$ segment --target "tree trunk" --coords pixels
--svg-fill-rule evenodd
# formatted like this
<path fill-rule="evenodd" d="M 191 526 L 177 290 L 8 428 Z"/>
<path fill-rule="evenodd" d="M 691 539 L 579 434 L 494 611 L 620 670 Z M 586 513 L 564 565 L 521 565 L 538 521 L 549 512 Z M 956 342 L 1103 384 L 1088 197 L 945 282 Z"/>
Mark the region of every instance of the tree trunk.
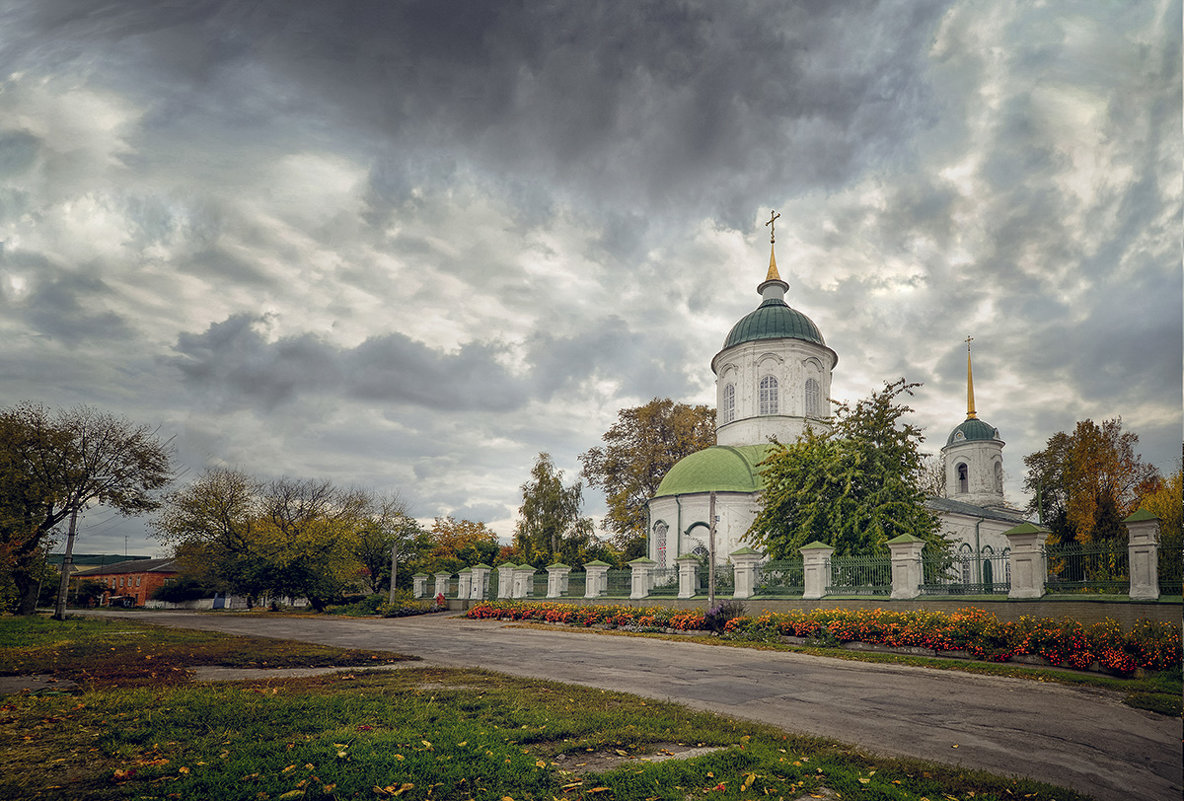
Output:
<path fill-rule="evenodd" d="M 35 614 L 38 597 L 39 582 L 35 581 L 26 570 L 19 568 L 14 568 L 11 574 L 11 578 L 16 586 L 19 600 L 17 611 L 17 615 L 28 616 Z"/>

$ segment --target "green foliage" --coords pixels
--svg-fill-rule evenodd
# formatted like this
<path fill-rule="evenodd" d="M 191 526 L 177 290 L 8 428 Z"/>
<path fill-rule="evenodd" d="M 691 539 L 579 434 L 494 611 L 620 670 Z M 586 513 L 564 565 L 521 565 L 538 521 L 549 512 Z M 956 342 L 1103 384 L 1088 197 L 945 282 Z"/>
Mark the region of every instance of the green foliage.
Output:
<path fill-rule="evenodd" d="M 809 429 L 793 444 L 775 443 L 775 450 L 762 462 L 761 473 L 765 483 L 760 510 L 746 538 L 774 559 L 791 558 L 808 542 L 819 541 L 833 546 L 837 555 L 887 554 L 887 540 L 906 533 L 925 540 L 931 552 L 948 547 L 935 516 L 924 507 L 925 496 L 920 486 L 922 466 L 918 445 L 924 440 L 919 429 L 901 420 L 911 409 L 896 400 L 919 386 L 900 379 L 852 406 L 837 404 L 832 431 L 823 434 Z"/>
<path fill-rule="evenodd" d="M 613 544 L 621 550 L 626 561 L 644 554 L 647 501 L 655 495 L 663 476 L 682 458 L 715 444 L 715 410 L 709 406 L 674 403 L 671 399 L 654 399 L 642 406 L 620 410 L 617 421 L 603 436 L 605 448 L 593 448 L 581 455 L 582 473 L 591 486 L 604 490 L 608 507 L 603 526 L 614 534 Z"/>
<path fill-rule="evenodd" d="M 151 599 L 172 603 L 178 603 L 205 598 L 212 597 L 215 591 L 209 585 L 197 578 L 190 576 L 182 576 L 155 589 L 151 595 Z"/>
<path fill-rule="evenodd" d="M 559 561 L 575 566 L 582 548 L 586 549 L 594 539 L 592 521 L 581 515 L 582 499 L 582 487 L 579 481 L 569 487 L 563 487 L 563 472 L 556 469 L 548 453 L 540 453 L 531 472 L 531 479 L 522 485 L 523 500 L 514 537 L 514 547 L 519 559 L 538 568 Z"/>
<path fill-rule="evenodd" d="M 24 404 L 0 410 L 0 573 L 12 587 L 0 591 L 10 602 L 9 608 L 21 614 L 33 614 L 37 599 L 37 562 L 43 558 L 47 538 L 73 514 L 93 505 L 104 505 L 126 516 L 156 509 L 155 492 L 171 480 L 171 447 L 158 439 L 155 430 L 87 407 L 52 411 L 41 405 Z"/>
<path fill-rule="evenodd" d="M 218 590 L 258 598 L 306 598 L 316 611 L 360 586 L 367 566 L 358 558 L 359 540 L 368 534 L 395 537 L 402 532 L 397 514 L 365 493 L 338 489 L 327 481 L 283 479 L 265 483 L 239 471 L 214 468 L 182 490 L 169 495 L 153 526 L 154 535 L 174 547 L 185 571 Z"/>

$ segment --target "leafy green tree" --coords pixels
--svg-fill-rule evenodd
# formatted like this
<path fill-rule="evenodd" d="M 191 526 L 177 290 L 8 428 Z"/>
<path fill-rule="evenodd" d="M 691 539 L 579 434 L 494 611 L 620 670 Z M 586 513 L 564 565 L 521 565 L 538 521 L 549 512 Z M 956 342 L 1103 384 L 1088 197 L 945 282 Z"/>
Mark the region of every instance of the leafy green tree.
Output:
<path fill-rule="evenodd" d="M 1024 457 L 1028 472 L 1024 488 L 1033 495 L 1027 511 L 1039 515 L 1058 543 L 1116 540 L 1125 537 L 1125 529 L 1121 521 L 1138 507 L 1140 501 L 1159 481 L 1158 470 L 1152 465 L 1143 463 L 1135 448 L 1138 442 L 1137 434 L 1123 431 L 1121 418 L 1114 418 L 1099 425 L 1088 419 L 1077 423 L 1072 435 L 1059 432 L 1050 437 L 1044 449 Z"/>
<path fill-rule="evenodd" d="M 1138 505 L 1160 518 L 1159 539 L 1159 575 L 1161 583 L 1179 583 L 1184 569 L 1181 559 L 1181 549 L 1184 544 L 1184 468 L 1178 466 L 1174 473 L 1161 481 L 1140 500 Z"/>
<path fill-rule="evenodd" d="M 92 505 L 104 505 L 123 515 L 135 515 L 157 508 L 156 492 L 171 480 L 171 447 L 160 440 L 155 430 L 87 407 L 52 411 L 41 405 L 25 404 L 0 410 L 0 569 L 7 574 L 15 589 L 17 614 L 31 614 L 35 611 L 38 588 L 37 566 L 51 533 L 68 522 L 66 557 L 61 575 L 68 576 L 78 513 Z M 63 615 L 67 582 L 62 578 L 57 599 L 57 617 Z"/>
<path fill-rule="evenodd" d="M 665 474 L 681 459 L 715 444 L 715 410 L 705 405 L 691 405 L 655 398 L 645 405 L 620 410 L 617 420 L 603 436 L 605 447 L 595 447 L 580 456 L 582 474 L 591 486 L 605 491 L 608 510 L 602 526 L 612 533 L 614 546 L 627 553 L 644 554 L 647 501 L 654 496 Z"/>
<path fill-rule="evenodd" d="M 364 493 L 340 490 L 327 481 L 284 479 L 263 483 L 237 470 L 213 469 L 181 491 L 168 495 L 161 513 L 153 524 L 154 534 L 164 542 L 176 546 L 178 556 L 187 573 L 209 582 L 218 590 L 246 595 L 250 601 L 260 596 L 306 598 L 317 611 L 357 585 L 362 568 L 353 551 L 359 531 L 366 525 L 369 499 Z"/>
<path fill-rule="evenodd" d="M 901 419 L 913 409 L 897 401 L 901 395 L 910 395 L 917 386 L 900 379 L 852 406 L 837 403 L 831 432 L 818 433 L 809 428 L 796 443 L 776 443 L 773 452 L 762 462 L 761 471 L 765 483 L 760 510 L 746 537 L 750 542 L 765 549 L 773 559 L 795 557 L 799 548 L 813 540 L 828 543 L 839 555 L 887 554 L 887 541 L 903 533 L 922 538 L 934 549 L 945 549 L 948 545 L 939 531 L 937 518 L 924 507 L 925 495 L 920 486 L 922 467 L 919 445 L 924 440 L 919 429 Z"/>
<path fill-rule="evenodd" d="M 578 481 L 568 488 L 563 486 L 563 472 L 556 469 L 549 454 L 540 452 L 531 473 L 531 479 L 522 485 L 523 500 L 514 538 L 515 548 L 523 562 L 542 567 L 554 561 L 575 560 L 580 548 L 586 546 L 592 537 L 593 526 L 590 519 L 581 515 L 582 499 L 582 484 Z"/>

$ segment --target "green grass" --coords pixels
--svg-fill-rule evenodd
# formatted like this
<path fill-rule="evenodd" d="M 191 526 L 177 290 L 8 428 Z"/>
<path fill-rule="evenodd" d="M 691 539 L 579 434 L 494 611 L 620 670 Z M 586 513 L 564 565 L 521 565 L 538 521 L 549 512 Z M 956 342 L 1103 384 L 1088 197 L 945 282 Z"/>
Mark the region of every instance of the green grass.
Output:
<path fill-rule="evenodd" d="M 0 709 L 0 797 L 59 799 L 383 799 L 632 799 L 647 800 L 798 798 L 829 788 L 846 799 L 1027 799 L 1070 801 L 1083 796 L 1045 785 L 916 761 L 871 758 L 833 741 L 789 735 L 777 729 L 617 693 L 470 670 L 419 668 L 260 682 L 93 687 L 70 694 L 6 696 Z M 117 631 L 133 630 L 126 620 L 73 627 L 68 641 L 77 651 L 101 652 Z M 22 621 L 0 620 L 0 642 L 10 643 L 17 627 L 39 643 L 24 650 L 61 653 L 64 635 Z M 720 747 L 715 753 L 654 764 L 639 762 L 633 757 L 681 745 Z M 255 641 L 224 636 L 225 647 L 212 649 L 225 657 L 249 663 Z M 171 630 L 157 629 L 137 636 L 172 635 Z M 302 644 L 280 643 L 295 654 Z M 177 648 L 197 648 L 192 639 Z"/>
<path fill-rule="evenodd" d="M 153 626 L 126 619 L 114 621 L 89 618 L 71 618 L 61 622 L 41 617 L 0 619 L 0 675 L 44 674 L 77 682 L 85 687 L 157 685 L 189 681 L 191 666 L 264 667 L 303 667 L 375 665 L 396 662 L 408 658 L 382 651 L 344 650 L 326 646 L 265 638 L 243 637 Z"/>

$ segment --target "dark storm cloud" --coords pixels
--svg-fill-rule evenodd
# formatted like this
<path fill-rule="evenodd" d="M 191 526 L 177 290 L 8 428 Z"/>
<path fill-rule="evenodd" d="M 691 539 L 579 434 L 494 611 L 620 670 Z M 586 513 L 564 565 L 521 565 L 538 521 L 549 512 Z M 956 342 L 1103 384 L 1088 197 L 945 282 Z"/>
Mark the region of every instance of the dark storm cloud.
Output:
<path fill-rule="evenodd" d="M 525 387 L 493 359 L 499 352 L 497 347 L 470 343 L 453 355 L 437 351 L 398 333 L 370 338 L 355 348 L 340 348 L 310 333 L 269 340 L 260 330 L 266 323 L 265 318 L 242 314 L 212 325 L 201 334 L 181 333 L 175 348 L 180 356 L 171 360 L 189 385 L 216 396 L 228 409 L 254 405 L 267 410 L 306 393 L 331 393 L 361 400 L 411 404 L 438 410 L 454 411 L 480 409 L 502 411 L 520 406 L 526 398 Z"/>
<path fill-rule="evenodd" d="M 73 3 L 39 3 L 22 21 L 32 37 L 51 44 L 39 50 L 14 44 L 21 61 L 104 51 L 109 80 L 131 94 L 153 91 L 150 115 L 164 124 L 182 114 L 195 126 L 185 138 L 208 136 L 232 122 L 238 131 L 286 127 L 297 117 L 303 126 L 282 131 L 283 137 L 382 137 L 406 157 L 437 159 L 456 147 L 513 177 L 523 170 L 558 187 L 593 189 L 611 203 L 642 194 L 653 208 L 722 209 L 744 223 L 753 196 L 782 192 L 785 185 L 840 184 L 871 160 L 882 164 L 907 159 L 908 133 L 931 123 L 923 57 L 944 3 L 732 4 L 725 15 L 717 5 L 432 2 L 224 4 L 112 4 L 79 16 Z M 407 166 L 397 166 L 374 183 L 377 196 L 403 197 L 408 189 Z"/>
<path fill-rule="evenodd" d="M 133 335 L 133 327 L 125 317 L 105 307 L 114 297 L 112 290 L 100 276 L 101 270 L 85 268 L 79 272 L 67 272 L 40 255 L 0 250 L 0 275 L 11 270 L 28 275 L 28 288 L 18 296 L 4 292 L 0 284 L 0 307 L 13 317 L 23 320 L 27 330 L 71 346 L 103 345 L 127 339 Z"/>

